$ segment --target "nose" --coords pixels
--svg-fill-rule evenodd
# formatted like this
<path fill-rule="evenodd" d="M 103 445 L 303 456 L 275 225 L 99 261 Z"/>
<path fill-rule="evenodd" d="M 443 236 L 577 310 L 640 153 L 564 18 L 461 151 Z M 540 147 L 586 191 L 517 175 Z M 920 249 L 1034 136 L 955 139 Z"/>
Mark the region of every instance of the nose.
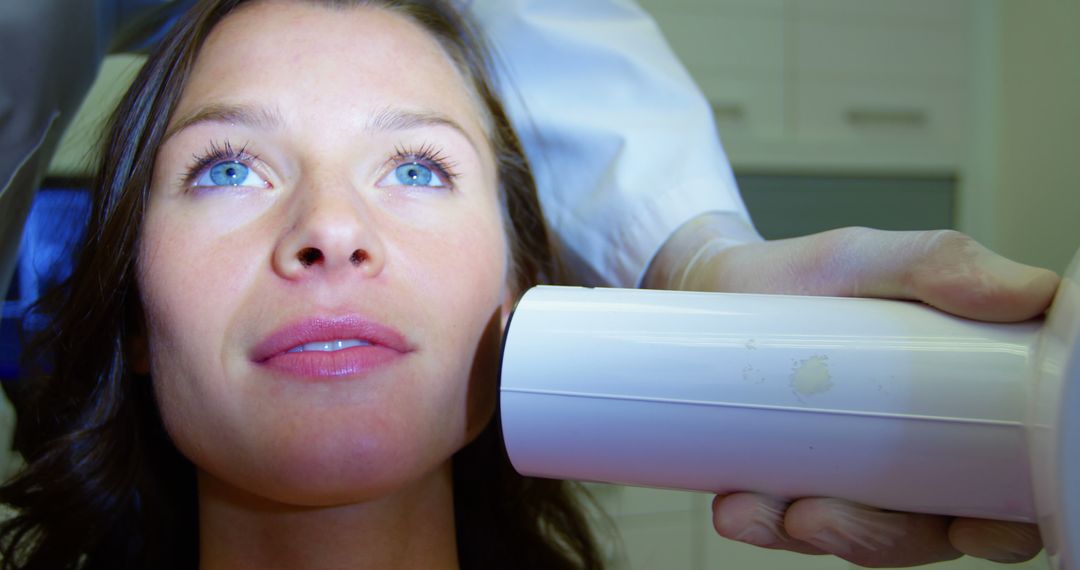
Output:
<path fill-rule="evenodd" d="M 322 183 L 300 186 L 295 197 L 289 205 L 290 224 L 276 246 L 273 258 L 274 270 L 283 277 L 292 280 L 299 280 L 345 274 L 372 278 L 382 272 L 385 261 L 385 249 L 375 226 L 372 212 L 357 189 L 347 185 Z"/>

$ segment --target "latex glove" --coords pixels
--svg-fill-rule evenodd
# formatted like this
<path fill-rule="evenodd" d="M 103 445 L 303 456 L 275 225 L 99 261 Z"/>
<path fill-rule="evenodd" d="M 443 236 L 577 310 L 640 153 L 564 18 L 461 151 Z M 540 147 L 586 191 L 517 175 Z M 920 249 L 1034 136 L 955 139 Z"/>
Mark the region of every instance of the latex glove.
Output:
<path fill-rule="evenodd" d="M 1048 308 L 1060 280 L 1052 271 L 1023 265 L 998 256 L 968 237 L 953 231 L 889 232 L 859 228 L 847 228 L 799 238 L 733 245 L 705 216 L 683 227 L 657 255 L 642 285 L 714 291 L 871 297 L 920 300 L 945 311 L 973 319 L 1001 322 L 1025 320 L 1042 314 Z M 721 536 L 760 546 L 811 554 L 831 553 L 859 565 L 873 567 L 912 566 L 953 559 L 964 554 L 1001 562 L 1020 562 L 1034 557 L 1043 547 L 1036 525 L 885 511 L 833 498 L 804 498 L 793 502 L 754 493 L 737 493 L 718 497 L 713 502 L 713 525 Z"/>

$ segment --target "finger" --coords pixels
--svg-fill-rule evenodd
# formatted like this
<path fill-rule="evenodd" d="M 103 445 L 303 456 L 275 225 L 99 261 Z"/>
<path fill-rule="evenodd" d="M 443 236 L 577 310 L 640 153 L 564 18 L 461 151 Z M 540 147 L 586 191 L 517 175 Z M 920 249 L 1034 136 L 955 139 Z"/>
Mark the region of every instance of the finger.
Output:
<path fill-rule="evenodd" d="M 1059 277 L 1051 271 L 1020 264 L 995 254 L 967 236 L 954 231 L 896 232 L 859 228 L 844 228 L 798 238 L 750 244 L 728 250 L 714 261 L 719 286 L 725 291 L 891 298 L 922 301 L 948 312 L 970 318 L 999 322 L 1023 320 L 1040 314 L 1046 310 L 1059 283 Z"/>
<path fill-rule="evenodd" d="M 790 537 L 784 529 L 784 518 L 787 502 L 779 498 L 751 493 L 735 493 L 728 495 L 715 497 L 712 506 L 714 527 L 719 535 L 729 539 L 765 548 L 778 549 L 807 554 L 826 554 L 821 549 Z"/>
<path fill-rule="evenodd" d="M 948 533 L 950 517 L 886 511 L 833 498 L 809 498 L 798 500 L 790 505 L 785 515 L 784 526 L 791 537 L 807 543 L 861 566 L 870 567 L 907 567 L 955 559 L 963 555 L 950 543 Z"/>
<path fill-rule="evenodd" d="M 1032 524 L 964 518 L 957 518 L 949 528 L 949 539 L 957 549 L 967 555 L 1003 563 L 1017 563 L 1029 560 L 1038 554 L 1043 547 L 1037 526 Z"/>

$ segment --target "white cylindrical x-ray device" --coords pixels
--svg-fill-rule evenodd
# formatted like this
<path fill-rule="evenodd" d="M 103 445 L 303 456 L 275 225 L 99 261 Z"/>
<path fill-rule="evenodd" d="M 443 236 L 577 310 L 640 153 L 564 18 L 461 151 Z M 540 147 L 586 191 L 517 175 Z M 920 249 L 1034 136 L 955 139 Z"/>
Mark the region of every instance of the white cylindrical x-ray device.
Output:
<path fill-rule="evenodd" d="M 513 466 L 525 475 L 715 492 L 754 491 L 789 498 L 816 496 L 840 497 L 886 509 L 1039 523 L 1050 558 L 1057 568 L 1076 570 L 1080 533 L 1080 268 L 1075 261 L 1062 283 L 1047 319 L 1014 324 L 990 324 L 954 317 L 919 303 L 868 299 L 555 287 L 536 287 L 525 294 L 512 314 L 505 338 L 501 376 L 501 413 L 505 441 Z"/>

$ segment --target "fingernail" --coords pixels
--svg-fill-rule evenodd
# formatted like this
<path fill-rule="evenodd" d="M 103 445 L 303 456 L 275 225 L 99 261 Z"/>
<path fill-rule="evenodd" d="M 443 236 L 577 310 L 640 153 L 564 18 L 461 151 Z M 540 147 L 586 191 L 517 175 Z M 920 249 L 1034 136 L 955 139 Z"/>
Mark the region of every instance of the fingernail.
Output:
<path fill-rule="evenodd" d="M 1013 564 L 1027 561 L 1033 557 L 1028 553 L 1003 550 L 988 556 L 987 555 L 987 560 L 998 563 L 1007 564 Z"/>
<path fill-rule="evenodd" d="M 1012 523 L 1002 522 L 996 524 L 992 523 L 984 524 L 976 538 L 979 548 L 973 553 L 982 558 L 1000 563 L 1015 563 L 1027 561 L 1041 549 L 1037 547 L 1041 542 L 1038 535 L 1037 527 Z"/>

